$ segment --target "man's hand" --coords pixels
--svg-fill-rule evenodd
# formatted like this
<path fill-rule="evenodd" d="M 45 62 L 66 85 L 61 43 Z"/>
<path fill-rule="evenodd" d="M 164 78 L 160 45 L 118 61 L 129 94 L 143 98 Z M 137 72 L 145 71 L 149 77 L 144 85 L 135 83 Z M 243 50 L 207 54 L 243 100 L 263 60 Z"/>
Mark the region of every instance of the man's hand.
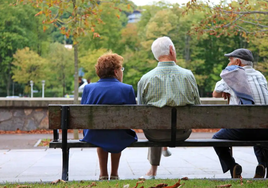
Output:
<path fill-rule="evenodd" d="M 230 95 L 229 93 L 222 92 L 222 96 L 224 99 L 228 99 L 229 101 Z"/>

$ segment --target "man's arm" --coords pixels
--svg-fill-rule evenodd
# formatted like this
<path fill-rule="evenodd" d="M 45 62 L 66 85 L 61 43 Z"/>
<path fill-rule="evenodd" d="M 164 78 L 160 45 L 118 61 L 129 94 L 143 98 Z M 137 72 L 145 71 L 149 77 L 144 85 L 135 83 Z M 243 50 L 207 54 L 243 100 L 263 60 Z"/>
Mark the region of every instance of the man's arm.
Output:
<path fill-rule="evenodd" d="M 212 97 L 219 98 L 223 97 L 224 99 L 228 99 L 228 103 L 229 103 L 230 95 L 229 93 L 221 92 L 217 92 L 214 90 L 212 95 L 214 96 Z"/>
<path fill-rule="evenodd" d="M 141 79 L 138 83 L 137 88 L 137 104 L 143 104 L 142 99 L 142 88 Z"/>
<path fill-rule="evenodd" d="M 194 74 L 193 75 L 192 71 L 190 71 L 191 75 L 190 78 L 190 82 L 192 87 L 195 103 L 193 104 L 201 104 L 201 102 L 198 88 L 196 80 Z"/>
<path fill-rule="evenodd" d="M 216 92 L 214 89 L 212 96 L 216 98 L 218 98 L 222 97 L 223 92 Z"/>

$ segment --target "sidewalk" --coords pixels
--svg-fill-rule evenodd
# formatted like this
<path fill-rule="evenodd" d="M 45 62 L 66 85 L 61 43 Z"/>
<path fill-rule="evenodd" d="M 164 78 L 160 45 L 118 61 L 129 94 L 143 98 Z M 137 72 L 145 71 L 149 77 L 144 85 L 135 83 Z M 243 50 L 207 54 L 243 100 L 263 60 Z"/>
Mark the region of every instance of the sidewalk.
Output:
<path fill-rule="evenodd" d="M 0 135 L 0 183 L 11 182 L 50 182 L 61 178 L 61 170 L 62 166 L 61 153 L 61 149 L 50 149 L 46 147 L 34 147 L 40 138 L 50 138 L 52 135 L 41 135 Z M 217 157 L 212 147 L 180 147 L 178 148 L 169 148 L 173 155 L 169 157 L 162 157 L 160 166 L 158 172 L 157 178 L 180 178 L 184 177 L 193 178 L 230 178 L 229 173 L 223 174 Z M 85 149 L 70 149 L 69 180 L 97 180 L 99 175 L 98 160 L 95 148 Z M 122 156 L 120 162 L 119 173 L 120 179 L 137 179 L 146 173 L 150 166 L 147 160 L 147 148 L 127 148 L 122 152 Z M 236 160 L 243 168 L 242 178 L 253 178 L 257 162 L 252 147 L 234 147 L 234 156 Z M 193 133 L 190 138 L 198 138 L 211 137 L 211 133 Z M 139 139 L 144 139 L 143 135 L 139 133 Z M 19 145 L 24 148 L 19 150 Z"/>

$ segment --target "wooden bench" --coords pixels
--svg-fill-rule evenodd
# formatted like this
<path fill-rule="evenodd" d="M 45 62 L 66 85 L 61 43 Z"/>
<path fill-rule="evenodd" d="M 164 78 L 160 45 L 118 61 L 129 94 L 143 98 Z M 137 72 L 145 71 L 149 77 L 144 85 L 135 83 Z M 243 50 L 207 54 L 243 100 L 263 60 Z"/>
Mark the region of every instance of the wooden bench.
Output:
<path fill-rule="evenodd" d="M 161 142 L 139 141 L 130 145 L 129 147 L 148 147 L 157 146 L 180 147 L 232 146 L 268 146 L 268 141 L 240 141 L 230 140 L 208 139 L 189 139 L 179 142 L 176 141 L 176 129 L 200 129 L 233 128 L 239 129 L 243 128 L 250 129 L 261 129 L 268 128 L 268 105 L 245 105 L 241 106 L 235 105 L 194 105 L 174 107 L 165 107 L 161 108 L 145 105 L 58 105 L 51 104 L 49 107 L 49 129 L 53 129 L 53 139 L 48 146 L 51 148 L 62 148 L 62 179 L 68 181 L 69 155 L 69 148 L 78 148 L 97 147 L 91 144 L 77 140 L 67 140 L 67 129 L 167 129 L 171 130 L 171 140 L 167 142 Z M 62 129 L 62 140 L 59 140 L 59 129 Z"/>

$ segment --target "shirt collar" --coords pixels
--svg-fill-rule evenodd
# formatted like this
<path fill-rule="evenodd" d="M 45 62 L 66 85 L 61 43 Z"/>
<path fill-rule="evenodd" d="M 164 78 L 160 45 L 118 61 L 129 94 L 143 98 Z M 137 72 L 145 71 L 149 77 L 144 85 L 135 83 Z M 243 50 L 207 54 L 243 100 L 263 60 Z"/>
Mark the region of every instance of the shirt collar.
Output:
<path fill-rule="evenodd" d="M 98 82 L 108 82 L 106 81 L 113 82 L 119 82 L 119 80 L 115 78 L 100 78 Z"/>
<path fill-rule="evenodd" d="M 158 62 L 158 66 L 174 66 L 177 64 L 173 61 L 170 61 L 166 62 Z"/>
<path fill-rule="evenodd" d="M 252 69 L 254 67 L 250 66 L 243 66 L 244 69 Z"/>

